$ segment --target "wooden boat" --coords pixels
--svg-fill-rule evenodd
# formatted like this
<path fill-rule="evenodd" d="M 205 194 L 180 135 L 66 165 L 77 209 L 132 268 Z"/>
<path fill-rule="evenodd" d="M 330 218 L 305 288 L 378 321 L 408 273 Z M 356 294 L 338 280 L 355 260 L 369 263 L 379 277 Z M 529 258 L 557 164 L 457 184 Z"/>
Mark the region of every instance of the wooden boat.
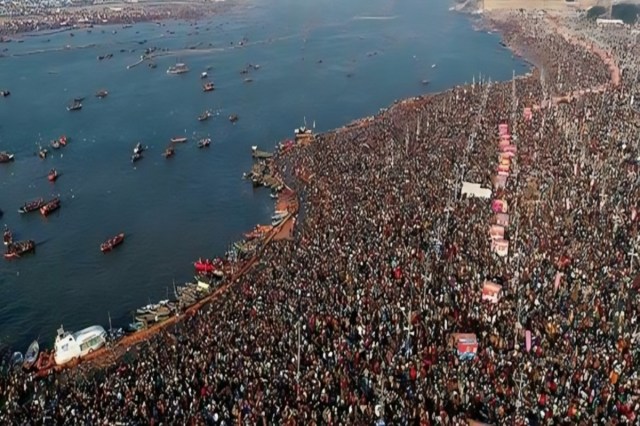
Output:
<path fill-rule="evenodd" d="M 14 352 L 12 355 L 11 360 L 11 364 L 12 368 L 16 368 L 22 365 L 24 361 L 24 358 L 21 352 Z"/>
<path fill-rule="evenodd" d="M 0 153 L 0 163 L 6 163 L 10 162 L 14 160 L 14 154 L 11 154 L 3 151 L 1 152 Z"/>
<path fill-rule="evenodd" d="M 56 197 L 51 200 L 45 204 L 41 207 L 40 208 L 40 212 L 43 216 L 47 216 L 53 212 L 60 208 L 60 202 L 59 198 Z"/>
<path fill-rule="evenodd" d="M 79 101 L 73 101 L 75 102 L 67 106 L 67 110 L 70 111 L 77 111 L 82 109 L 82 103 Z"/>
<path fill-rule="evenodd" d="M 219 259 L 210 260 L 212 259 L 199 259 L 198 261 L 194 262 L 194 266 L 197 272 L 211 273 L 217 270 L 222 270 L 222 261 Z"/>
<path fill-rule="evenodd" d="M 136 321 L 135 322 L 128 324 L 128 325 L 125 331 L 130 333 L 134 333 L 138 331 L 142 330 L 146 328 L 146 322 Z"/>
<path fill-rule="evenodd" d="M 30 345 L 27 350 L 24 357 L 23 368 L 26 370 L 30 370 L 35 364 L 38 359 L 39 351 L 39 345 L 36 339 Z"/>
<path fill-rule="evenodd" d="M 171 157 L 175 154 L 175 150 L 174 148 L 170 146 L 171 147 L 166 148 L 162 155 L 166 158 L 170 158 Z"/>
<path fill-rule="evenodd" d="M 215 87 L 213 83 L 212 82 L 208 82 L 203 85 L 203 91 L 205 92 L 209 92 L 215 90 Z"/>
<path fill-rule="evenodd" d="M 213 114 L 209 111 L 205 111 L 200 115 L 198 117 L 198 121 L 205 121 L 209 119 L 212 115 Z"/>
<path fill-rule="evenodd" d="M 32 252 L 35 252 L 36 245 L 34 240 L 25 240 L 21 241 L 13 242 L 7 246 L 7 250 L 4 255 L 5 259 L 10 260 L 20 258 L 24 254 Z"/>
<path fill-rule="evenodd" d="M 42 159 L 46 159 L 47 155 L 48 155 L 48 151 L 46 148 L 40 147 L 39 146 L 38 157 Z"/>
<path fill-rule="evenodd" d="M 146 148 L 141 143 L 137 143 L 133 150 L 133 154 L 142 154 L 142 153 Z"/>
<path fill-rule="evenodd" d="M 95 96 L 101 99 L 107 97 L 108 93 L 108 91 L 103 89 L 98 91 Z"/>
<path fill-rule="evenodd" d="M 123 243 L 125 237 L 125 233 L 119 233 L 119 234 L 111 238 L 100 245 L 100 250 L 104 253 L 111 251 L 114 248 L 119 245 Z"/>
<path fill-rule="evenodd" d="M 5 246 L 9 246 L 13 241 L 13 237 L 12 233 L 9 228 L 5 225 L 5 228 L 3 234 L 3 243 Z"/>
<path fill-rule="evenodd" d="M 57 170 L 52 168 L 48 174 L 48 180 L 51 182 L 55 182 L 59 176 Z"/>
<path fill-rule="evenodd" d="M 37 199 L 29 202 L 26 202 L 23 206 L 19 208 L 18 212 L 22 214 L 27 213 L 38 210 L 45 204 L 44 199 L 40 198 Z"/>
<path fill-rule="evenodd" d="M 261 232 L 257 230 L 253 230 L 253 231 L 246 233 L 243 234 L 245 239 L 250 240 L 251 240 L 263 237 L 264 234 Z"/>
<path fill-rule="evenodd" d="M 172 143 L 183 143 L 187 142 L 188 138 L 186 137 L 174 137 L 169 141 Z"/>
<path fill-rule="evenodd" d="M 211 142 L 211 139 L 209 138 L 205 138 L 198 141 L 198 148 L 202 148 L 209 147 Z"/>

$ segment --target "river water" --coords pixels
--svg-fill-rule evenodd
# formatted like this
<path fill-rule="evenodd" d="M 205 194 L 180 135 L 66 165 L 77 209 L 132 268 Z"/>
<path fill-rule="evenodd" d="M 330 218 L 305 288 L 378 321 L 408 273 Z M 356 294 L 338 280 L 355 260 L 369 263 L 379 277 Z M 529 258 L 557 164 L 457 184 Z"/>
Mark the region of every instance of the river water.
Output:
<path fill-rule="evenodd" d="M 475 31 L 469 18 L 449 11 L 448 0 L 371 0 L 339 1 L 247 0 L 223 15 L 192 22 L 174 21 L 138 24 L 132 27 L 106 26 L 57 33 L 24 35 L 0 46 L 0 89 L 11 89 L 11 97 L 0 98 L 0 149 L 16 153 L 16 162 L 0 165 L 0 209 L 17 239 L 35 239 L 38 243 L 37 253 L 12 262 L 0 260 L 0 341 L 22 350 L 36 337 L 43 346 L 51 346 L 60 323 L 72 330 L 95 324 L 107 326 L 109 313 L 115 326 L 127 324 L 135 307 L 165 298 L 174 280 L 179 283 L 192 279 L 194 258 L 218 256 L 257 223 L 268 223 L 274 207 L 267 190 L 256 190 L 240 177 L 251 168 L 250 148 L 253 144 L 270 151 L 277 141 L 291 137 L 294 128 L 306 122 L 322 132 L 375 112 L 397 99 L 444 90 L 480 74 L 499 81 L 527 71 L 527 65 L 499 45 L 498 35 Z M 59 195 L 63 206 L 47 219 L 37 213 L 18 215 L 17 208 L 29 199 Z M 35 155 L 36 147 L 64 134 L 71 138 L 70 144 L 43 161 Z M 148 46 L 165 49 L 154 70 L 145 64 L 129 69 Z M 125 243 L 107 256 L 99 251 L 99 244 L 119 231 L 128 234 Z M 171 136 L 186 135 L 192 139 L 167 161 L 161 155 Z M 130 161 L 132 147 L 139 141 L 150 147 L 144 159 L 133 165 Z M 199 74 L 206 69 L 216 85 L 215 92 L 203 93 Z M 192 71 L 180 76 L 167 76 L 166 69 L 177 62 L 185 62 Z M 75 97 L 86 97 L 82 111 L 67 112 L 66 105 Z M 194 139 L 209 136 L 214 142 L 209 150 L 197 150 Z M 205 122 L 197 122 L 196 117 L 207 108 L 220 114 Z M 47 182 L 47 171 L 54 166 L 62 174 L 55 184 Z M 104 99 L 94 98 L 95 91 L 105 88 L 110 94 Z M 249 64 L 260 64 L 260 69 L 239 74 Z M 241 117 L 235 125 L 226 120 L 231 113 Z M 96 57 L 110 53 L 114 56 L 99 62 Z"/>

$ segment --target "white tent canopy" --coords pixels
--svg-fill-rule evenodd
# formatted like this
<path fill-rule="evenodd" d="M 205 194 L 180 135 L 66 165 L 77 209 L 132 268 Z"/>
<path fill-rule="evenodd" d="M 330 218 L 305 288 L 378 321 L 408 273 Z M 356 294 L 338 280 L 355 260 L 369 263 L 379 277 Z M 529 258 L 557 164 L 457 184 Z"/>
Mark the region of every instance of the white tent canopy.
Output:
<path fill-rule="evenodd" d="M 489 199 L 491 197 L 492 191 L 486 188 L 482 188 L 480 184 L 468 182 L 463 182 L 462 187 L 462 195 L 466 195 L 474 197 Z"/>

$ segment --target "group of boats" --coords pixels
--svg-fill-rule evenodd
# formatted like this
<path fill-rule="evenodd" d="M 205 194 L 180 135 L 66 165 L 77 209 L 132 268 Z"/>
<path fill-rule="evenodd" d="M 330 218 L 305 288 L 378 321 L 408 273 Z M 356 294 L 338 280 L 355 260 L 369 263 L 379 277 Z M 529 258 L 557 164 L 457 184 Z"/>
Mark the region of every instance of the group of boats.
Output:
<path fill-rule="evenodd" d="M 39 210 L 42 215 L 46 216 L 60 208 L 60 200 L 57 196 L 46 202 L 45 202 L 43 198 L 39 198 L 25 203 L 18 210 L 19 214 L 24 214 Z"/>
<path fill-rule="evenodd" d="M 45 371 L 57 365 L 61 366 L 74 360 L 78 360 L 102 348 L 107 342 L 108 334 L 104 328 L 98 325 L 94 325 L 73 333 L 65 330 L 62 326 L 58 329 L 52 352 L 40 351 L 40 345 L 36 339 L 29 346 L 24 356 L 19 352 L 14 352 L 12 358 L 12 365 L 16 367 L 20 366 L 27 371 L 35 370 L 40 371 Z"/>
<path fill-rule="evenodd" d="M 182 136 L 171 138 L 169 146 L 164 150 L 162 154 L 165 158 L 169 158 L 175 156 L 175 144 L 182 144 L 187 142 L 189 138 Z M 131 158 L 131 162 L 134 163 L 142 159 L 144 151 L 148 150 L 148 146 L 144 146 L 140 143 L 137 143 L 133 150 L 133 154 Z M 211 142 L 211 138 L 203 138 L 197 141 L 197 148 L 205 148 L 210 146 Z"/>
<path fill-rule="evenodd" d="M 14 352 L 12 358 L 12 365 L 28 371 L 46 372 L 53 367 L 62 366 L 70 362 L 89 356 L 102 348 L 110 339 L 109 334 L 102 326 L 94 325 L 75 332 L 64 331 L 63 325 L 58 329 L 54 344 L 54 348 L 51 352 L 41 351 L 38 341 L 34 339 L 23 356 L 21 352 Z M 134 333 L 147 328 L 155 324 L 163 322 L 187 308 L 202 300 L 212 293 L 214 286 L 220 280 L 207 278 L 206 274 L 197 275 L 195 282 L 187 283 L 181 286 L 174 286 L 175 300 L 162 300 L 157 303 L 145 305 L 135 310 L 133 314 L 133 321 L 127 327 L 125 332 Z M 222 260 L 216 260 L 215 264 L 222 264 Z"/>
<path fill-rule="evenodd" d="M 8 260 L 12 260 L 17 259 L 28 253 L 35 253 L 36 243 L 34 240 L 13 241 L 13 234 L 9 228 L 6 225 L 3 234 L 3 243 L 6 247 L 4 258 Z M 27 202 L 18 209 L 19 213 L 23 214 L 39 210 L 43 216 L 47 216 L 60 207 L 60 199 L 56 197 L 46 202 L 41 198 Z"/>
<path fill-rule="evenodd" d="M 84 97 L 78 97 L 80 98 L 76 98 L 71 102 L 67 105 L 67 110 L 70 111 L 77 111 L 81 110 L 83 106 L 82 102 L 84 99 Z M 95 97 L 102 99 L 108 96 L 108 91 L 105 89 L 100 89 L 95 93 Z"/>
<path fill-rule="evenodd" d="M 137 309 L 133 314 L 133 322 L 128 325 L 125 331 L 130 332 L 136 332 L 147 328 L 153 325 L 167 320 L 172 316 L 178 315 L 182 311 L 192 306 L 206 297 L 213 291 L 214 286 L 218 284 L 223 275 L 216 276 L 206 273 L 199 273 L 195 278 L 195 282 L 190 282 L 180 286 L 174 286 L 174 300 L 165 299 L 154 304 L 149 304 Z"/>
<path fill-rule="evenodd" d="M 57 150 L 61 148 L 66 147 L 69 140 L 66 135 L 63 135 L 57 139 L 52 140 L 50 143 L 51 148 Z M 38 153 L 39 158 L 43 159 L 47 158 L 49 152 L 46 147 L 39 146 Z"/>

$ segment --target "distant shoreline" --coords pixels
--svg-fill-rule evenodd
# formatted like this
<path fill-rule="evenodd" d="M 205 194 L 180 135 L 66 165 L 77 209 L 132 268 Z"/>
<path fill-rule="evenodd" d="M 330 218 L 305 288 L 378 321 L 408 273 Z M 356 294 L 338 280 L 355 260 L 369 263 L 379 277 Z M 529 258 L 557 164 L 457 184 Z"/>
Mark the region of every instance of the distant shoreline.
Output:
<path fill-rule="evenodd" d="M 0 42 L 10 42 L 14 36 L 27 33 L 37 34 L 43 32 L 54 33 L 60 31 L 82 28 L 90 28 L 96 25 L 123 25 L 177 19 L 185 20 L 200 19 L 222 13 L 241 3 L 236 0 L 230 0 L 207 2 L 192 0 L 183 1 L 127 3 L 113 3 L 79 7 L 71 7 L 62 9 L 58 12 L 53 9 L 47 9 L 46 13 L 13 17 L 0 17 Z"/>

